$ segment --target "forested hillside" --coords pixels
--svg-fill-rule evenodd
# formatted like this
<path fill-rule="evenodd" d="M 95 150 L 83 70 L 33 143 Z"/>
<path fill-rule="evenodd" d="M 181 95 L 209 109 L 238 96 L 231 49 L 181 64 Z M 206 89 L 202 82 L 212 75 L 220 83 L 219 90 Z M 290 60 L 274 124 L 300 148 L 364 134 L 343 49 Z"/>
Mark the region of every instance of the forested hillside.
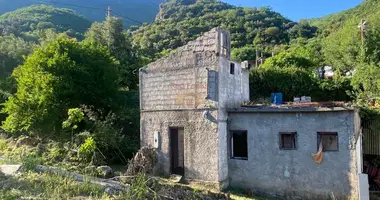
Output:
<path fill-rule="evenodd" d="M 63 8 L 67 8 L 72 9 L 78 13 L 93 21 L 103 21 L 106 15 L 106 10 L 109 5 L 115 14 L 122 15 L 132 19 L 139 22 L 148 22 L 148 23 L 153 21 L 159 9 L 159 5 L 162 0 L 96 0 L 87 1 L 79 0 L 53 0 L 55 1 L 47 0 L 42 1 L 34 0 L 0 0 L 0 15 L 6 12 L 8 12 L 24 7 L 36 4 L 39 4 L 43 3 L 57 7 Z M 126 27 L 133 25 L 137 25 L 139 24 L 125 18 L 124 23 Z"/>
<path fill-rule="evenodd" d="M 37 5 L 19 9 L 15 11 L 6 13 L 0 16 L 0 35 L 10 35 L 12 34 L 16 36 L 21 37 L 27 40 L 31 40 L 35 41 L 39 39 L 43 33 L 44 30 L 49 29 L 53 29 L 57 32 L 66 32 L 68 35 L 79 38 L 83 37 L 83 35 L 91 25 L 90 21 L 77 14 L 72 10 L 60 8 L 56 8 L 51 6 L 43 5 Z"/>
<path fill-rule="evenodd" d="M 155 20 L 152 24 L 143 25 L 134 32 L 133 41 L 137 45 L 146 53 L 158 57 L 184 44 L 198 36 L 200 33 L 205 32 L 215 27 L 219 26 L 230 31 L 232 35 L 232 48 L 238 48 L 251 47 L 253 46 L 263 48 L 272 48 L 279 45 L 288 43 L 292 37 L 297 37 L 299 36 L 289 34 L 297 23 L 291 21 L 280 14 L 268 8 L 246 8 L 233 6 L 225 3 L 213 0 L 170 0 L 161 6 L 160 11 Z"/>
<path fill-rule="evenodd" d="M 367 0 L 356 7 L 339 13 L 334 14 L 318 19 L 314 19 L 309 22 L 314 25 L 319 27 L 320 33 L 320 37 L 324 38 L 323 44 L 324 48 L 323 51 L 327 64 L 331 65 L 345 73 L 350 70 L 354 70 L 358 62 L 361 50 L 361 41 L 360 30 L 358 26 L 361 20 L 366 20 L 369 22 L 368 29 L 369 32 L 380 27 L 380 2 L 377 0 Z"/>

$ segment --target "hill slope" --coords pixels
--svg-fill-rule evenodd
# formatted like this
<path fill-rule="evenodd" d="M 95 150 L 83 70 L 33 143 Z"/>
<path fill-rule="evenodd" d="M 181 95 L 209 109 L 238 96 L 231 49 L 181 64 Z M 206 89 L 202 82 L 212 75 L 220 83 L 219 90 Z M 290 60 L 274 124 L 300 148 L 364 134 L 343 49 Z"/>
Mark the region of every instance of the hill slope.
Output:
<path fill-rule="evenodd" d="M 237 48 L 243 47 L 247 45 L 264 46 L 273 46 L 289 42 L 288 32 L 296 23 L 293 22 L 268 8 L 249 8 L 237 7 L 214 0 L 168 0 L 165 4 L 161 5 L 161 9 L 155 21 L 151 24 L 142 26 L 134 32 L 133 40 L 135 44 L 139 46 L 149 54 L 161 54 L 179 47 L 198 36 L 200 33 L 205 32 L 215 27 L 219 26 L 230 31 L 232 35 L 232 47 Z"/>
<path fill-rule="evenodd" d="M 16 11 L 6 13 L 0 16 L 0 35 L 8 35 L 13 34 L 24 38 L 29 40 L 33 40 L 38 39 L 38 32 L 42 30 L 50 29 L 54 29 L 58 32 L 68 32 L 69 35 L 74 36 L 78 36 L 83 34 L 91 25 L 90 21 L 80 16 L 73 11 L 68 9 L 56 8 L 51 6 L 43 5 L 36 5 L 16 10 Z"/>
<path fill-rule="evenodd" d="M 119 14 L 141 22 L 152 22 L 154 19 L 159 9 L 159 5 L 163 0 L 93 0 L 89 1 L 77 0 L 43 0 L 42 2 L 46 2 L 46 4 L 56 6 L 54 7 L 69 8 L 74 10 L 78 13 L 93 21 L 103 21 L 105 17 L 107 7 L 110 6 L 114 12 Z M 8 12 L 24 7 L 36 4 L 40 4 L 41 1 L 27 0 L 0 0 L 0 15 L 6 12 Z M 132 25 L 136 25 L 136 23 L 125 18 L 125 25 L 128 26 Z"/>
<path fill-rule="evenodd" d="M 311 23 L 319 27 L 323 41 L 323 51 L 327 64 L 331 65 L 344 72 L 354 69 L 357 66 L 360 54 L 362 44 L 360 30 L 358 25 L 362 19 L 368 20 L 370 22 L 366 29 L 371 30 L 380 29 L 380 0 L 367 0 L 356 7 L 339 13 L 334 14 L 318 19 L 311 20 Z"/>
<path fill-rule="evenodd" d="M 309 20 L 311 24 L 318 27 L 322 29 L 327 29 L 331 31 L 341 28 L 345 23 L 355 20 L 357 25 L 360 21 L 360 19 L 365 19 L 369 20 L 371 19 L 375 20 L 379 18 L 380 16 L 380 1 L 378 0 L 366 0 L 357 6 L 351 9 L 346 10 L 338 13 L 331 14 L 321 18 L 313 19 Z"/>

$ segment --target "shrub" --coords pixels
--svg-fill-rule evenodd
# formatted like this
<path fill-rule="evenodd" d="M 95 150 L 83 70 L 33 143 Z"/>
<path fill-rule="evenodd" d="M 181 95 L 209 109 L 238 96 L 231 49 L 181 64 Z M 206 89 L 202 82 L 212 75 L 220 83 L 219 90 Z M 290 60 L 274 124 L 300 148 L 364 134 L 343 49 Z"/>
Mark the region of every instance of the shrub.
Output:
<path fill-rule="evenodd" d="M 250 89 L 251 99 L 266 97 L 270 97 L 270 93 L 279 92 L 283 93 L 283 101 L 292 101 L 294 96 L 305 96 L 310 95 L 315 87 L 316 89 L 316 83 L 314 80 L 306 70 L 295 68 L 285 68 L 281 69 L 275 68 L 268 69 L 260 69 L 254 70 L 250 72 Z"/>
<path fill-rule="evenodd" d="M 283 93 L 283 101 L 293 101 L 293 97 L 307 96 L 311 96 L 313 101 L 349 101 L 353 99 L 348 92 L 352 90 L 352 86 L 350 84 L 350 79 L 343 79 L 345 78 L 330 80 L 319 80 L 313 77 L 308 71 L 293 67 L 286 68 L 280 68 L 258 69 L 250 71 L 250 88 L 251 100 L 266 98 L 269 98 L 271 93 L 279 92 Z"/>
<path fill-rule="evenodd" d="M 38 165 L 42 163 L 42 159 L 36 154 L 35 153 L 31 153 L 22 158 L 22 165 L 23 169 L 27 171 L 31 171 L 35 170 Z"/>
<path fill-rule="evenodd" d="M 40 134 L 48 133 L 53 134 L 59 132 L 62 127 L 62 122 L 66 117 L 68 108 L 76 108 L 83 104 L 93 106 L 97 109 L 103 109 L 107 112 L 113 108 L 117 97 L 118 83 L 118 63 L 111 57 L 106 49 L 101 47 L 96 47 L 64 37 L 61 37 L 50 42 L 45 46 L 36 49 L 32 55 L 26 59 L 23 65 L 15 69 L 12 75 L 15 79 L 17 83 L 17 91 L 15 95 L 10 97 L 4 105 L 3 112 L 9 115 L 3 124 L 2 128 L 9 132 L 30 131 Z"/>
<path fill-rule="evenodd" d="M 96 144 L 95 140 L 91 137 L 90 137 L 85 140 L 85 141 L 81 146 L 80 144 L 79 150 L 79 154 L 81 157 L 82 158 L 88 161 L 92 156 L 94 153 L 96 149 Z"/>

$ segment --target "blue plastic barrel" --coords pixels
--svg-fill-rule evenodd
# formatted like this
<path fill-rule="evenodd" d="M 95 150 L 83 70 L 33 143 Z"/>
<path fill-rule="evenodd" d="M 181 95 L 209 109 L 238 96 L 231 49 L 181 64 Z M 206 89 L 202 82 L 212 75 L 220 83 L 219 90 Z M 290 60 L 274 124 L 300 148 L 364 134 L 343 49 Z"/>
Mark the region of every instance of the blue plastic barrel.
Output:
<path fill-rule="evenodd" d="M 283 96 L 282 93 L 271 93 L 271 104 L 280 105 L 284 102 L 282 100 Z"/>

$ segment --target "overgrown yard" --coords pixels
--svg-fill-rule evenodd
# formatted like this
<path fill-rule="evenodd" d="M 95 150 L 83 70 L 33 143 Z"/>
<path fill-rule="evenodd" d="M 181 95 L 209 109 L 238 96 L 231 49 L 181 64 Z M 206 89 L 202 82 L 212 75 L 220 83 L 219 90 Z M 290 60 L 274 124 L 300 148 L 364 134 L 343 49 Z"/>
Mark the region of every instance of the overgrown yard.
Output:
<path fill-rule="evenodd" d="M 2 138 L 0 141 L 0 154 L 3 158 L 0 162 L 1 166 L 8 164 L 22 163 L 21 168 L 14 175 L 6 175 L 0 172 L 0 199 L 8 200 L 15 199 L 134 199 L 162 199 L 166 200 L 175 199 L 203 199 L 207 200 L 226 199 L 249 200 L 262 200 L 265 198 L 255 198 L 248 192 L 244 191 L 232 190 L 223 193 L 205 187 L 197 186 L 190 186 L 185 184 L 175 183 L 169 180 L 155 177 L 150 177 L 143 174 L 139 174 L 135 176 L 119 176 L 125 174 L 122 170 L 105 175 L 96 170 L 88 170 L 97 166 L 86 165 L 66 158 L 71 155 L 70 151 L 65 152 L 64 148 L 52 143 L 44 144 L 30 145 L 31 139 L 17 139 L 8 139 Z M 41 164 L 47 166 L 54 166 L 56 169 L 69 171 L 84 174 L 84 181 L 75 180 L 70 176 L 50 172 L 37 170 Z M 95 180 L 94 175 L 101 179 L 96 180 L 114 181 L 129 186 L 124 189 L 116 189 L 95 184 L 91 180 Z"/>
<path fill-rule="evenodd" d="M 95 185 L 88 183 L 80 183 L 73 180 L 69 178 L 64 178 L 58 175 L 48 174 L 40 174 L 33 172 L 25 172 L 20 174 L 16 177 L 11 177 L 0 174 L 1 187 L 0 194 L 0 199 L 10 200 L 22 198 L 25 199 L 110 199 L 110 197 L 105 193 L 103 189 Z"/>

